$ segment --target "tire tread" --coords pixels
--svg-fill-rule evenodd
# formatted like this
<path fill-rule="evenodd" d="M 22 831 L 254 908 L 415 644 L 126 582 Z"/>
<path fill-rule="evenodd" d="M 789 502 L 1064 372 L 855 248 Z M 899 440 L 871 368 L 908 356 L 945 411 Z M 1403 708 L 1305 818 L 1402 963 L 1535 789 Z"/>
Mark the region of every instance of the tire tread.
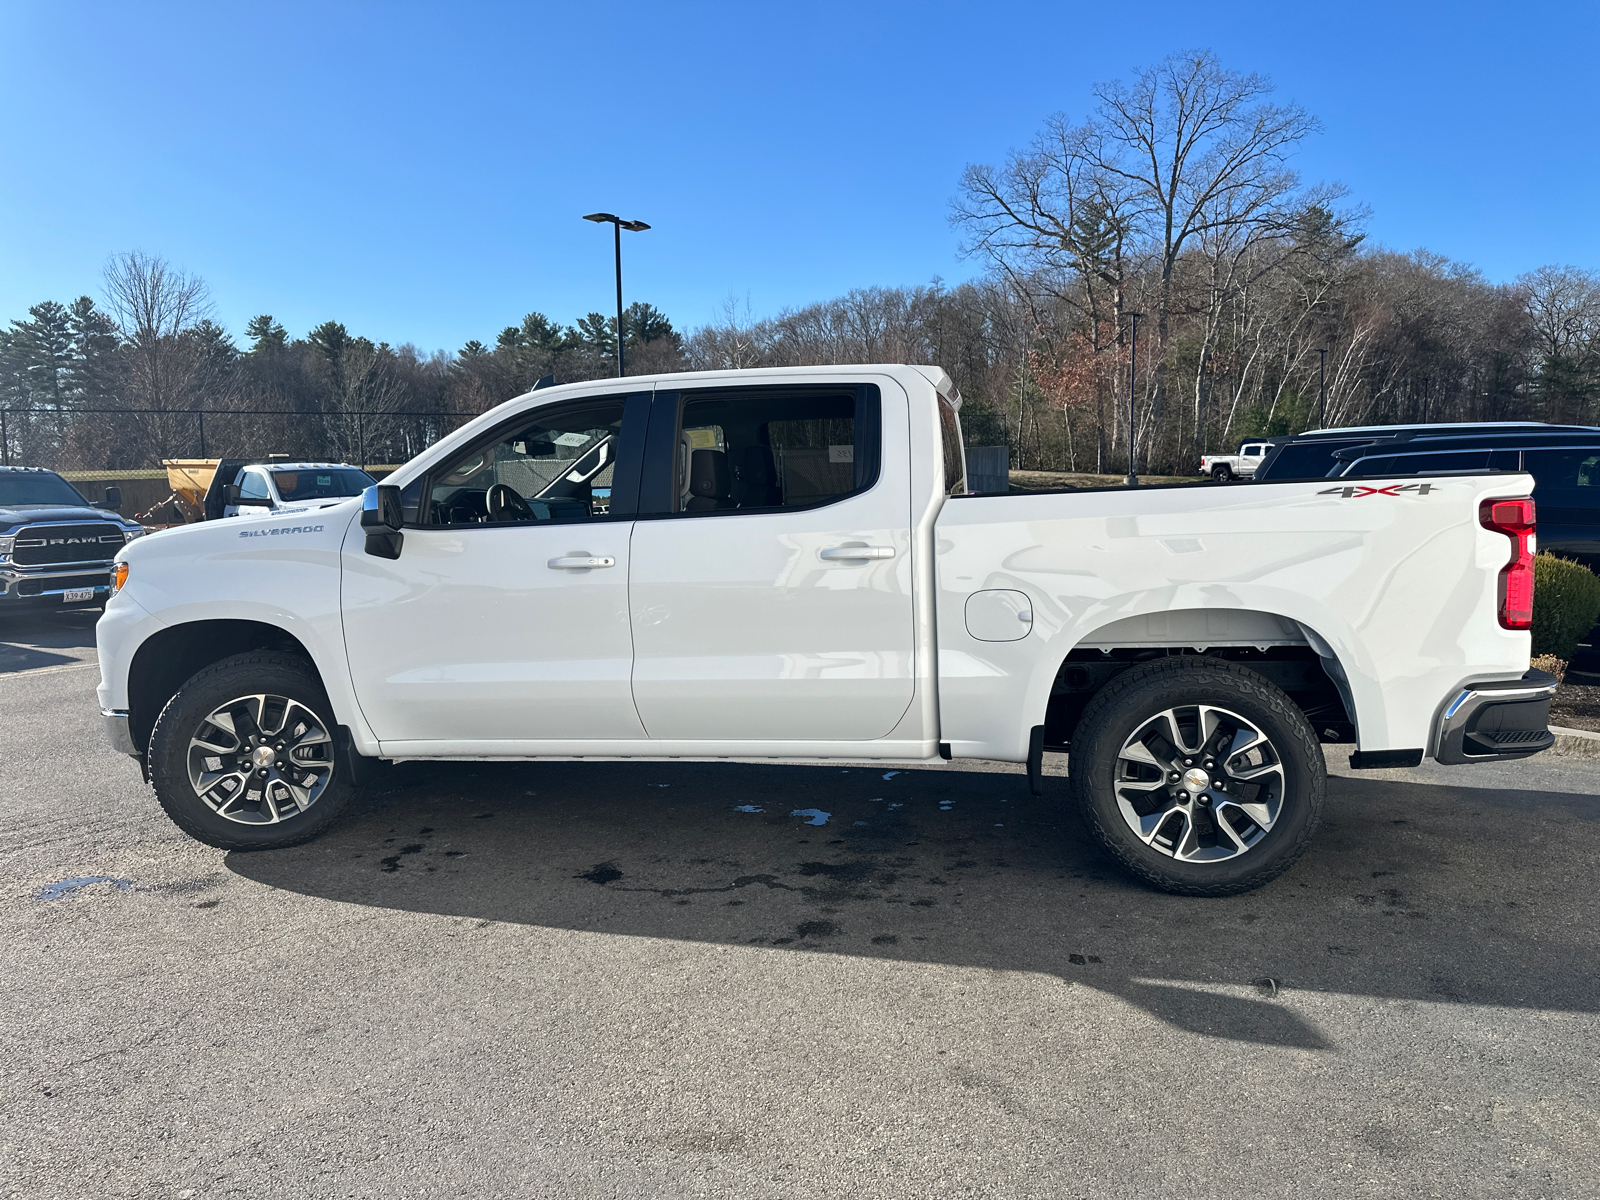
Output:
<path fill-rule="evenodd" d="M 302 656 L 282 651 L 260 650 L 233 655 L 211 664 L 190 677 L 164 705 L 153 726 L 150 740 L 151 780 L 158 802 L 171 820 L 185 833 L 203 843 L 227 851 L 252 851 L 268 848 L 284 848 L 301 844 L 316 837 L 337 818 L 348 797 L 349 782 L 335 779 L 333 785 L 341 791 L 330 798 L 325 792 L 313 809 L 314 817 L 301 831 L 272 843 L 270 847 L 234 836 L 219 834 L 197 822 L 186 804 L 169 799 L 156 779 L 155 748 L 163 741 L 165 722 L 178 719 L 173 710 L 187 694 L 226 673 L 246 668 L 256 672 L 279 670 L 298 675 L 327 707 L 326 693 L 313 665 Z M 328 801 L 327 811 L 318 811 Z"/>
<path fill-rule="evenodd" d="M 1321 747 L 1303 713 L 1283 691 L 1247 667 L 1228 660 L 1201 656 L 1182 656 L 1162 659 L 1132 667 L 1116 676 L 1098 691 L 1081 718 L 1073 739 L 1076 743 L 1088 728 L 1087 741 L 1093 741 L 1098 731 L 1093 724 L 1119 700 L 1153 680 L 1183 672 L 1215 672 L 1252 691 L 1252 699 L 1270 709 L 1308 743 L 1311 760 L 1319 769 L 1323 761 Z M 1081 815 L 1099 843 L 1124 869 L 1153 887 L 1175 894 L 1215 898 L 1238 894 L 1261 886 L 1282 875 L 1304 854 L 1318 829 L 1325 781 L 1320 772 L 1310 783 L 1311 817 L 1291 844 L 1282 850 L 1272 864 L 1250 874 L 1246 881 L 1230 880 L 1208 885 L 1163 872 L 1127 852 L 1102 821 L 1097 808 L 1089 800 L 1089 772 L 1080 773 L 1072 791 Z"/>

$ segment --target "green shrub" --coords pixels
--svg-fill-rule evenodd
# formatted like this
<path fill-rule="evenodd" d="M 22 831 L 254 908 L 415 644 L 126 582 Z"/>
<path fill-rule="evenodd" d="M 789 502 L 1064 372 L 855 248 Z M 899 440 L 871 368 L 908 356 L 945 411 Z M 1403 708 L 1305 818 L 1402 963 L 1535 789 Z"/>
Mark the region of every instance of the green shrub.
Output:
<path fill-rule="evenodd" d="M 1532 632 L 1532 653 L 1536 655 L 1549 654 L 1564 660 L 1570 660 L 1577 645 L 1600 618 L 1600 578 L 1580 564 L 1544 552 L 1534 558 L 1535 579 Z"/>

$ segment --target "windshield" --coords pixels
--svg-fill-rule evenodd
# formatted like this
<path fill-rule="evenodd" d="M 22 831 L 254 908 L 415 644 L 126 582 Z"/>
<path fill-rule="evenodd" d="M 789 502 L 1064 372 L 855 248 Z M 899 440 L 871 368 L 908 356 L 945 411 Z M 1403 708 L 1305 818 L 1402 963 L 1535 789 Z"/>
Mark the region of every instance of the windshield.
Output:
<path fill-rule="evenodd" d="M 30 472 L 0 472 L 0 507 L 25 506 L 29 505 L 86 507 L 87 503 L 84 497 L 62 478 L 54 473 Z"/>
<path fill-rule="evenodd" d="M 1309 479 L 1326 477 L 1337 466 L 1343 466 L 1332 457 L 1335 451 L 1354 445 L 1371 444 L 1370 439 L 1352 440 L 1319 439 L 1300 443 L 1291 443 L 1282 447 L 1275 458 L 1258 471 L 1256 479 Z"/>
<path fill-rule="evenodd" d="M 282 501 L 289 502 L 351 497 L 359 495 L 376 481 L 364 471 L 351 467 L 336 468 L 281 470 L 273 471 L 273 479 Z"/>

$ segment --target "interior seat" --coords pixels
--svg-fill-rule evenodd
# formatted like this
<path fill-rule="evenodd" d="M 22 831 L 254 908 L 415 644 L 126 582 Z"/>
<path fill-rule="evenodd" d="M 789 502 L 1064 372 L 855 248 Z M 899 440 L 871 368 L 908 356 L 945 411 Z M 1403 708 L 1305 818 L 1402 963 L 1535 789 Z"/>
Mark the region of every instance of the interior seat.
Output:
<path fill-rule="evenodd" d="M 751 508 L 782 506 L 781 488 L 777 485 L 777 473 L 771 449 L 763 444 L 745 447 L 741 455 L 741 469 L 740 507 Z"/>
<path fill-rule="evenodd" d="M 732 508 L 731 478 L 726 456 L 723 451 L 715 449 L 695 449 L 691 458 L 689 485 L 690 497 L 686 505 L 686 511 L 705 511 Z"/>

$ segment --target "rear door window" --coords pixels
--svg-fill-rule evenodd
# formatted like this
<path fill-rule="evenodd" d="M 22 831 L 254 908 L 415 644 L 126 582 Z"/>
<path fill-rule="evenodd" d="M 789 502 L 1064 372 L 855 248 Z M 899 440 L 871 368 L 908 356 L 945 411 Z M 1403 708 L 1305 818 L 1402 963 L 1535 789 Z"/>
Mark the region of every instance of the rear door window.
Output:
<path fill-rule="evenodd" d="M 879 397 L 875 386 L 837 388 L 755 388 L 683 393 L 677 437 L 671 449 L 672 482 L 667 501 L 669 512 L 689 514 L 806 508 L 832 503 L 873 486 L 879 471 Z M 672 403 L 672 394 L 658 394 L 657 403 Z"/>

